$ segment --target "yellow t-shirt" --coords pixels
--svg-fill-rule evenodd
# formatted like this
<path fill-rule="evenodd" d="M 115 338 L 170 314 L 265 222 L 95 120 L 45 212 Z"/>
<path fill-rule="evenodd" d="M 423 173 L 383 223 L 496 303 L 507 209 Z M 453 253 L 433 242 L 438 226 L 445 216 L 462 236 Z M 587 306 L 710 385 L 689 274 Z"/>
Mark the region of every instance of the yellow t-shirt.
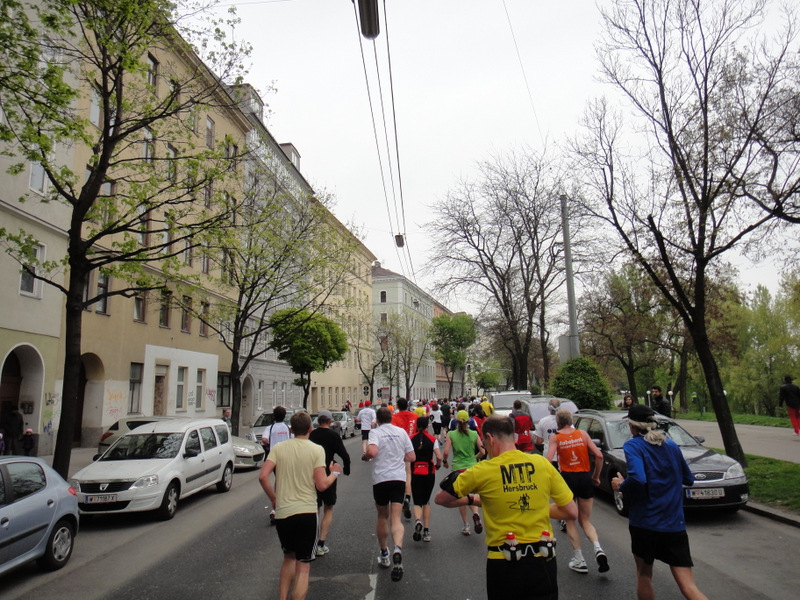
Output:
<path fill-rule="evenodd" d="M 481 402 L 481 406 L 484 411 L 484 413 L 487 417 L 492 415 L 494 412 L 494 407 L 492 403 L 487 400 L 485 400 Z"/>
<path fill-rule="evenodd" d="M 275 463 L 275 488 L 276 498 L 275 515 L 279 520 L 296 514 L 317 513 L 317 493 L 314 481 L 314 468 L 319 467 L 325 467 L 325 453 L 323 447 L 306 439 L 293 438 L 276 445 L 270 452 L 267 459 Z"/>
<path fill-rule="evenodd" d="M 454 490 L 461 497 L 473 493 L 480 494 L 484 516 L 487 546 L 502 546 L 508 532 L 513 532 L 518 542 L 523 543 L 539 542 L 543 530 L 550 530 L 549 506 L 551 497 L 561 507 L 572 501 L 573 496 L 563 478 L 548 460 L 539 454 L 530 454 L 516 450 L 504 452 L 499 456 L 479 463 L 460 474 L 454 483 Z M 503 558 L 502 552 L 489 550 L 488 558 Z"/>

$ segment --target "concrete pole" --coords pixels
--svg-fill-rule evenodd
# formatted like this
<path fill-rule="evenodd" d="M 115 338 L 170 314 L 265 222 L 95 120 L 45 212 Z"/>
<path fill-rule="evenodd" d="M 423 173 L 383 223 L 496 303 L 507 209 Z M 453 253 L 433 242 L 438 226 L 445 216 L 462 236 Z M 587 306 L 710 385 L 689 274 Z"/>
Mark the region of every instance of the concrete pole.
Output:
<path fill-rule="evenodd" d="M 580 356 L 578 331 L 577 322 L 577 312 L 574 285 L 574 280 L 572 262 L 567 203 L 568 197 L 562 194 L 560 197 L 562 216 L 562 227 L 564 243 L 564 251 L 566 271 L 567 296 L 568 302 L 569 330 L 569 361 Z"/>

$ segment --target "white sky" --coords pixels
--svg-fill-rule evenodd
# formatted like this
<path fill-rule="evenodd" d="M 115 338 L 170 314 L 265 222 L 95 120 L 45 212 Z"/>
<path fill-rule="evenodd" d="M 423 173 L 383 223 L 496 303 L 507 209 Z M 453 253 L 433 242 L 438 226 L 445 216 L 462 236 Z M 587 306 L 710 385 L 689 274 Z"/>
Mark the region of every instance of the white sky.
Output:
<path fill-rule="evenodd" d="M 278 142 L 293 142 L 301 156 L 301 171 L 315 189 L 331 191 L 336 199 L 335 213 L 340 220 L 363 228 L 362 239 L 385 267 L 412 277 L 407 265 L 399 260 L 392 233 L 405 232 L 418 284 L 429 290 L 431 280 L 419 276 L 430 246 L 420 227 L 430 219 L 429 205 L 442 198 L 462 179 L 473 175 L 477 161 L 489 159 L 493 153 L 529 146 L 538 149 L 558 142 L 575 131 L 587 100 L 604 92 L 594 78 L 598 69 L 592 45 L 600 33 L 599 13 L 594 0 L 543 1 L 539 0 L 386 0 L 406 225 L 395 221 L 395 197 L 399 211 L 400 195 L 392 195 L 375 75 L 372 41 L 360 37 L 351 0 L 267 0 L 251 4 L 236 4 L 242 23 L 235 35 L 253 45 L 253 64 L 247 81 L 262 91 L 274 82 L 278 92 L 263 95 L 272 112 L 266 124 Z M 363 43 L 371 85 L 391 211 L 391 225 L 384 194 L 359 42 Z M 375 40 L 387 112 L 389 108 L 389 73 L 386 63 L 387 24 L 384 20 L 381 0 L 381 35 Z M 762 269 L 755 276 L 774 289 L 775 269 Z M 391 113 L 386 121 L 394 156 Z M 451 300 L 448 304 L 452 309 L 466 308 Z"/>

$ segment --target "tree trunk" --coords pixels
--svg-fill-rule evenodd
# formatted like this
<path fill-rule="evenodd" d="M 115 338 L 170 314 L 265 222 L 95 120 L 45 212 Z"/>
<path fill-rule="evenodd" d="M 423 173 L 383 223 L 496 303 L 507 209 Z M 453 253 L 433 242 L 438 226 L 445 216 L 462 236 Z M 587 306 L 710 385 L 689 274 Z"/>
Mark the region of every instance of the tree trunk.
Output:
<path fill-rule="evenodd" d="M 239 363 L 239 353 L 235 348 L 232 352 L 231 364 L 230 368 L 232 389 L 231 392 L 231 419 L 232 433 L 235 437 L 239 435 L 239 428 L 241 408 L 241 395 L 242 391 L 241 378 L 242 375 Z"/>
<path fill-rule="evenodd" d="M 77 416 L 78 397 L 80 392 L 82 319 L 83 315 L 83 283 L 85 279 L 86 271 L 71 264 L 68 289 L 66 297 L 65 332 L 65 351 L 61 406 L 61 412 L 53 459 L 53 468 L 64 478 L 68 478 L 72 446 Z"/>

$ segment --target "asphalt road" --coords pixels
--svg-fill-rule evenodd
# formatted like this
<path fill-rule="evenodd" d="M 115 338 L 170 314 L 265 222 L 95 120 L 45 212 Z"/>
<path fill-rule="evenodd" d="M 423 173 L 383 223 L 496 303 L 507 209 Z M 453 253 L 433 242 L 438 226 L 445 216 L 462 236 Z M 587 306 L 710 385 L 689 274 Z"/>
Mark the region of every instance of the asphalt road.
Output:
<path fill-rule="evenodd" d="M 147 515 L 96 517 L 83 523 L 71 562 L 59 573 L 41 573 L 31 564 L 0 579 L 0 596 L 5 600 L 35 598 L 56 594 L 59 600 L 197 598 L 276 599 L 281 554 L 276 533 L 268 524 L 266 498 L 257 482 L 257 472 L 236 473 L 233 491 L 222 495 L 210 490 L 181 503 L 175 519 L 161 524 Z M 371 600 L 410 599 L 479 600 L 485 598 L 485 552 L 483 535 L 461 536 L 458 511 L 433 506 L 432 543 L 412 542 L 410 522 L 406 532 L 404 548 L 405 577 L 398 583 L 390 582 L 389 571 L 376 566 L 378 547 L 374 532 L 375 513 L 371 495 L 370 466 L 355 460 L 351 477 L 340 478 L 339 497 L 328 545 L 332 552 L 311 564 L 310 600 Z M 697 582 L 710 598 L 766 600 L 797 597 L 796 549 L 800 548 L 800 530 L 742 511 L 735 513 L 699 513 L 688 517 Z M 601 497 L 595 503 L 594 521 L 612 569 L 601 576 L 593 567 L 587 575 L 574 574 L 567 567 L 570 550 L 565 534 L 559 534 L 559 583 L 562 598 L 604 600 L 635 598 L 635 581 L 626 520 L 616 514 L 610 502 Z M 665 565 L 655 565 L 656 589 L 661 600 L 677 600 L 681 597 Z M 354 457 L 361 455 L 358 438 L 345 442 Z M 590 544 L 584 540 L 584 552 L 590 557 Z"/>

